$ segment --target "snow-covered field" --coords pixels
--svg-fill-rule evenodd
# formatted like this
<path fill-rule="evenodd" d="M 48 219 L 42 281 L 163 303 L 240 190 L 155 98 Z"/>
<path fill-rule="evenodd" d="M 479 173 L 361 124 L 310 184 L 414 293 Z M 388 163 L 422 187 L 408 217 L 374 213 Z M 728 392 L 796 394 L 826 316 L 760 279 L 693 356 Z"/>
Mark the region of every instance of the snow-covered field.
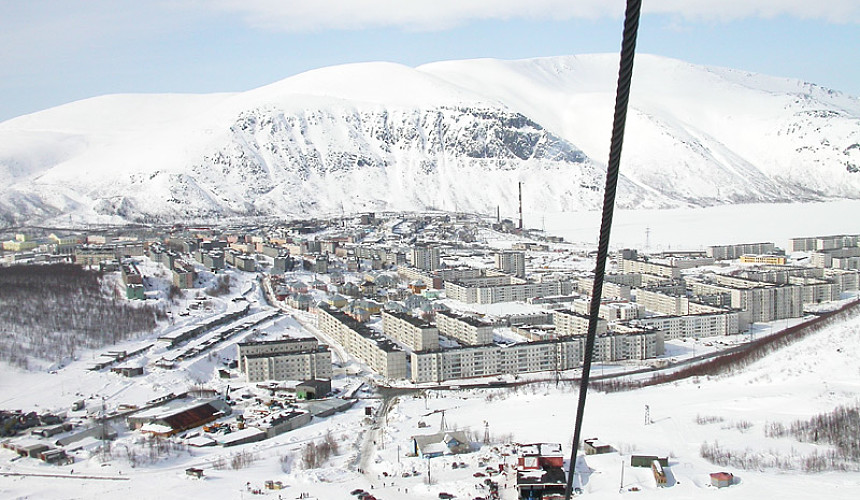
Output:
<path fill-rule="evenodd" d="M 14 453 L 0 449 L 0 471 L 68 477 L 0 476 L 0 495 L 4 498 L 238 498 L 251 497 L 246 483 L 259 490 L 265 480 L 283 481 L 285 490 L 265 492 L 266 497 L 298 498 L 301 492 L 320 499 L 348 498 L 352 488 L 363 488 L 384 499 L 435 498 L 442 490 L 467 499 L 483 493 L 475 486 L 483 480 L 472 476 L 481 461 L 494 468 L 506 459 L 492 450 L 502 442 L 561 442 L 569 454 L 577 389 L 548 383 L 512 389 L 507 388 L 430 392 L 427 398 L 409 394 L 395 399 L 381 430 L 374 430 L 364 416 L 363 406 L 379 407 L 377 400 L 363 400 L 346 414 L 315 420 L 311 425 L 264 442 L 229 448 L 194 449 L 133 470 L 123 456 L 123 446 L 131 446 L 131 438 L 122 438 L 113 445 L 114 458 L 103 462 L 99 456 L 67 466 L 48 466 L 31 459 L 14 460 Z M 860 315 L 799 342 L 736 374 L 681 382 L 624 393 L 589 393 L 583 436 L 601 438 L 619 452 L 587 459 L 578 468 L 582 489 L 588 497 L 603 498 L 632 495 L 638 498 L 726 498 L 757 499 L 769 496 L 787 499 L 816 498 L 855 498 L 860 492 L 860 472 L 803 473 L 798 470 L 747 470 L 711 465 L 699 456 L 701 444 L 718 442 L 725 450 L 768 458 L 773 455 L 796 460 L 823 448 L 786 439 L 766 438 L 763 430 L 771 422 L 787 423 L 856 402 L 860 384 Z M 61 379 L 62 375 L 6 373 L 1 384 L 5 403 L 71 390 L 135 390 L 106 380 L 112 375 L 95 373 L 73 379 Z M 492 442 L 475 453 L 427 461 L 407 456 L 410 436 L 438 431 L 444 409 L 447 428 L 469 429 L 482 442 L 486 421 Z M 340 453 L 321 469 L 305 470 L 300 467 L 300 447 L 308 440 L 317 439 L 330 430 L 340 444 Z M 669 488 L 656 488 L 648 470 L 625 468 L 622 496 L 619 491 L 622 464 L 633 453 L 669 456 Z M 229 458 L 244 451 L 255 459 L 247 468 L 215 470 L 212 466 L 218 456 Z M 708 473 L 730 469 L 740 482 L 720 492 L 709 486 Z M 357 472 L 363 432 L 374 432 L 372 444 L 364 449 L 364 474 Z M 204 480 L 186 478 L 186 467 L 204 467 Z M 452 461 L 467 463 L 467 468 L 451 469 Z M 645 405 L 649 406 L 652 423 L 645 423 Z M 503 491 L 503 498 L 514 499 L 513 488 Z M 405 478 L 401 474 L 415 470 L 422 474 Z M 87 479 L 83 476 L 110 477 L 114 480 Z M 284 469 L 280 457 L 292 455 Z M 428 466 L 433 484 L 426 484 Z"/>
<path fill-rule="evenodd" d="M 647 251 L 676 250 L 702 250 L 711 245 L 718 245 L 769 241 L 786 250 L 790 238 L 835 234 L 855 234 L 860 232 L 860 200 L 844 200 L 814 203 L 721 205 L 712 207 L 657 210 L 615 210 L 610 244 L 615 248 L 629 247 Z M 581 212 L 549 213 L 525 211 L 524 218 L 525 227 L 542 228 L 549 234 L 563 236 L 566 241 L 596 245 L 601 221 L 601 212 Z"/>

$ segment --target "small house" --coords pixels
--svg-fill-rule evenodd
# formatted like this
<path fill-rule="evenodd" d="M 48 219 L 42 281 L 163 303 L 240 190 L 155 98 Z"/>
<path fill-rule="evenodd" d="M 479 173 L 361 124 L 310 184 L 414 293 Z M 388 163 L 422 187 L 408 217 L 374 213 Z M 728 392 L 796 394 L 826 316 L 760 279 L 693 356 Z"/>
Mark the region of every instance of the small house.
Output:
<path fill-rule="evenodd" d="M 413 454 L 421 458 L 432 458 L 448 454 L 460 454 L 472 451 L 471 444 L 463 431 L 447 431 L 429 435 L 412 436 L 412 442 Z"/>
<path fill-rule="evenodd" d="M 734 478 L 732 473 L 726 472 L 717 472 L 710 474 L 711 484 L 717 488 L 721 488 L 730 486 L 733 482 Z"/>

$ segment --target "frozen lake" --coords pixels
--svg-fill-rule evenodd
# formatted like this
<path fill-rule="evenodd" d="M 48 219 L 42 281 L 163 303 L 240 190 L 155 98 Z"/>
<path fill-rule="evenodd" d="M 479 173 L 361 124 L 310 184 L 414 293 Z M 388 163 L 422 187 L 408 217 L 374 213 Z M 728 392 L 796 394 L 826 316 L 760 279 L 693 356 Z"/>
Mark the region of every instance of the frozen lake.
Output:
<path fill-rule="evenodd" d="M 762 242 L 774 242 L 777 246 L 786 249 L 790 238 L 823 235 L 860 233 L 860 200 L 811 203 L 728 205 L 704 208 L 657 210 L 615 210 L 610 244 L 612 248 L 632 247 L 651 250 L 687 249 L 692 250 L 703 249 L 710 245 Z M 543 228 L 550 234 L 564 237 L 566 241 L 597 244 L 601 212 L 549 212 L 525 214 L 525 226 L 535 228 Z"/>

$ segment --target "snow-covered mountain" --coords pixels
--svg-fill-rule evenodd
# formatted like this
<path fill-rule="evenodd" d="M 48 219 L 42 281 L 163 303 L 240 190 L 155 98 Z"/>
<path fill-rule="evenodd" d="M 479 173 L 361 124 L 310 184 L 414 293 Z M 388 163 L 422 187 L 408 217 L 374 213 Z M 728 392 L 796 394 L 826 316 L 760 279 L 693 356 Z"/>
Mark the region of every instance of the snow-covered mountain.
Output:
<path fill-rule="evenodd" d="M 8 223 L 64 217 L 82 221 L 159 220 L 246 215 L 301 215 L 387 209 L 412 210 L 429 208 L 493 212 L 498 205 L 511 214 L 516 206 L 517 182 L 522 181 L 527 211 L 599 208 L 609 141 L 617 66 L 617 55 L 590 55 L 512 61 L 478 60 L 443 62 L 412 68 L 385 62 L 322 68 L 244 93 L 204 95 L 112 95 L 76 102 L 0 123 L 0 217 Z M 617 203 L 624 208 L 849 198 L 860 199 L 860 100 L 801 81 L 698 66 L 656 56 L 638 55 L 636 64 Z"/>

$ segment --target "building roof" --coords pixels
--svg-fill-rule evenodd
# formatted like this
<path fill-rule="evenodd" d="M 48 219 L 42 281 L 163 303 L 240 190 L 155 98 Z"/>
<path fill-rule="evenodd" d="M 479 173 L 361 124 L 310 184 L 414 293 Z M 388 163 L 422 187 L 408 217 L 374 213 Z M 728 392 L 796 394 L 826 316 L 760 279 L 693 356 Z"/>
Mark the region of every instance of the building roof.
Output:
<path fill-rule="evenodd" d="M 536 469 L 517 472 L 517 486 L 530 485 L 555 485 L 566 484 L 566 475 L 563 469 L 559 467 L 549 467 L 542 469 Z"/>

